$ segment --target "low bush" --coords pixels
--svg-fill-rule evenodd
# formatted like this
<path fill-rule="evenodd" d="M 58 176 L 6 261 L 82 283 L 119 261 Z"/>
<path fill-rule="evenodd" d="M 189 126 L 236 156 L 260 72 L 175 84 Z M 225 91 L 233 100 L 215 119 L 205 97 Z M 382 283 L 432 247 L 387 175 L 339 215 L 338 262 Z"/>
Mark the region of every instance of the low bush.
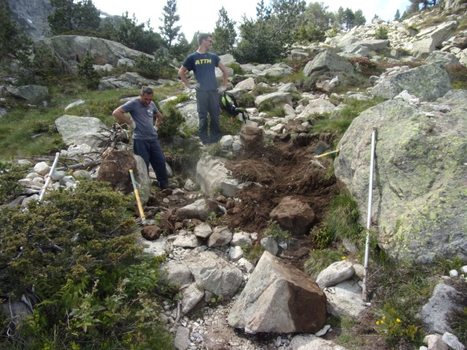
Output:
<path fill-rule="evenodd" d="M 172 348 L 171 338 L 162 325 L 160 319 L 159 294 L 169 295 L 171 291 L 159 280 L 159 261 L 144 255 L 135 240 L 132 199 L 110 189 L 106 184 L 97 182 L 82 182 L 75 191 L 51 191 L 42 203 L 32 202 L 26 212 L 12 208 L 0 209 L 0 240 L 1 244 L 0 265 L 0 294 L 14 301 L 25 295 L 32 301 L 34 312 L 15 327 L 7 318 L 3 320 L 9 331 L 3 330 L 0 347 L 39 349 L 65 349 Z"/>
<path fill-rule="evenodd" d="M 376 31 L 375 34 L 375 38 L 378 39 L 388 39 L 388 28 L 385 26 L 379 26 Z"/>
<path fill-rule="evenodd" d="M 5 162 L 0 162 L 0 205 L 14 199 L 22 192 L 22 186 L 17 182 L 27 174 L 27 166 L 21 166 Z"/>

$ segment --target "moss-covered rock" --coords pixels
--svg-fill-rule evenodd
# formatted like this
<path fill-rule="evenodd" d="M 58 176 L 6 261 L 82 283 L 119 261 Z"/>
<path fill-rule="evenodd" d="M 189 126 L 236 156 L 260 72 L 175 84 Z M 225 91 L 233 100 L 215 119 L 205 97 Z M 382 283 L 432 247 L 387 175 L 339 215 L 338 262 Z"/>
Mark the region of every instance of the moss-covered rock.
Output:
<path fill-rule="evenodd" d="M 465 131 L 467 90 L 448 93 L 445 97 L 431 104 L 413 105 L 401 99 L 387 101 L 365 111 L 354 120 L 339 144 L 340 154 L 335 163 L 336 176 L 346 184 L 358 202 L 362 218 L 366 218 L 368 192 L 371 134 L 372 128 L 376 128 L 377 134 L 375 169 L 376 176 L 374 185 L 372 219 L 379 232 L 378 237 L 379 244 L 393 257 L 400 259 L 421 262 L 431 262 L 437 257 L 452 258 L 456 256 L 467 261 L 467 249 L 465 209 L 466 185 L 465 157 L 467 146 Z"/>

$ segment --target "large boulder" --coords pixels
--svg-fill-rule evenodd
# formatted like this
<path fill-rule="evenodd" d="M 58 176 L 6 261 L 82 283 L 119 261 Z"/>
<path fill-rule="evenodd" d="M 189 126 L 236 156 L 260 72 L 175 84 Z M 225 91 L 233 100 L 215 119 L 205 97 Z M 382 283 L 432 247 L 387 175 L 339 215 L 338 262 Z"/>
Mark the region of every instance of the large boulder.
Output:
<path fill-rule="evenodd" d="M 93 37 L 74 35 L 59 35 L 44 39 L 36 44 L 39 45 L 44 45 L 53 51 L 54 55 L 59 61 L 67 72 L 76 73 L 79 62 L 89 53 L 93 58 L 93 64 L 100 65 L 110 64 L 115 67 L 121 59 L 129 59 L 133 60 L 142 55 L 149 57 L 153 56 L 136 50 L 131 49 L 120 43 L 105 39 Z"/>
<path fill-rule="evenodd" d="M 32 1 L 28 0 L 9 0 L 7 1 L 10 11 L 11 17 L 24 31 L 33 40 L 38 40 L 43 38 L 48 34 L 50 30 L 48 18 L 52 13 L 53 9 L 50 0 L 36 0 Z"/>
<path fill-rule="evenodd" d="M 22 85 L 24 86 L 12 87 L 7 87 L 7 92 L 11 95 L 15 97 L 23 100 L 30 104 L 37 105 L 45 101 L 49 98 L 49 92 L 47 86 L 35 85 Z"/>
<path fill-rule="evenodd" d="M 109 129 L 104 123 L 97 118 L 91 117 L 85 117 L 68 115 L 64 115 L 56 119 L 55 124 L 57 129 L 66 145 L 70 146 L 73 145 L 79 145 L 84 144 L 88 145 L 93 149 L 99 148 L 108 141 Z"/>
<path fill-rule="evenodd" d="M 451 315 L 455 313 L 462 313 L 462 294 L 452 286 L 451 286 L 442 282 L 435 287 L 432 297 L 429 299 L 428 303 L 423 306 L 420 315 L 420 317 L 427 331 L 431 333 L 437 333 L 442 334 L 446 332 L 453 332 L 451 325 Z"/>
<path fill-rule="evenodd" d="M 327 71 L 335 72 L 339 72 L 354 73 L 353 65 L 344 58 L 329 50 L 325 50 L 317 55 L 315 58 L 307 63 L 304 68 L 304 75 L 309 76 L 313 73 L 318 71 L 322 72 Z"/>
<path fill-rule="evenodd" d="M 248 333 L 292 333 L 299 332 L 314 333 L 322 328 L 326 320 L 326 299 L 324 294 L 308 275 L 293 267 L 284 264 L 270 253 L 264 252 L 243 291 L 234 304 L 228 317 L 228 322 L 232 327 L 244 329 Z"/>
<path fill-rule="evenodd" d="M 352 123 L 339 143 L 340 154 L 335 161 L 335 173 L 338 179 L 347 185 L 357 201 L 362 218 L 366 218 L 367 207 L 371 133 L 373 128 L 377 129 L 375 180 L 374 184 L 372 213 L 373 223 L 379 229 L 378 242 L 393 258 L 421 262 L 432 262 L 436 257 L 451 258 L 457 257 L 467 261 L 467 223 L 465 209 L 466 172 L 465 163 L 465 155 L 467 151 L 466 133 L 467 91 L 459 90 L 449 93 L 435 104 L 425 103 L 420 106 L 415 105 L 400 99 L 386 101 L 363 112 Z"/>
<path fill-rule="evenodd" d="M 449 76 L 446 70 L 440 64 L 429 64 L 418 67 L 412 69 L 397 71 L 390 74 L 381 76 L 380 81 L 370 90 L 373 95 L 387 99 L 391 99 L 406 89 L 411 94 L 425 101 L 431 101 L 444 95 L 450 90 L 451 84 Z"/>
<path fill-rule="evenodd" d="M 436 26 L 430 27 L 424 29 L 419 33 L 415 36 L 414 41 L 411 45 L 410 49 L 415 56 L 425 56 L 429 54 L 441 46 L 442 42 L 448 38 L 454 31 L 457 27 L 457 21 L 449 21 L 440 24 Z"/>

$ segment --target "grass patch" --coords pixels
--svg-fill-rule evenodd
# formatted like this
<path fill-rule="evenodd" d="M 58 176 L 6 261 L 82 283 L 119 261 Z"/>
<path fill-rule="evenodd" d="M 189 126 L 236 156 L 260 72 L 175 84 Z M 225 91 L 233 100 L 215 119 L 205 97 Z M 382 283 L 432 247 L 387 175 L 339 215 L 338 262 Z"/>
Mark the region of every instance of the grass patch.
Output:
<path fill-rule="evenodd" d="M 373 260 L 370 264 L 369 280 L 369 289 L 375 307 L 376 329 L 385 339 L 388 345 L 394 348 L 405 342 L 420 346 L 423 336 L 423 327 L 417 315 L 431 296 L 435 285 L 440 282 L 439 276 L 445 275 L 448 270 L 453 267 L 459 268 L 461 264 L 459 260 L 440 260 L 429 266 L 392 261 L 384 252 L 372 250 Z M 456 318 L 455 324 L 457 325 L 460 318 Z"/>
<path fill-rule="evenodd" d="M 467 89 L 467 67 L 464 66 L 460 64 L 449 64 L 445 67 L 450 77 L 453 90 L 454 89 Z"/>
<path fill-rule="evenodd" d="M 304 265 L 305 272 L 311 276 L 316 278 L 320 272 L 334 262 L 343 260 L 343 256 L 344 258 L 346 253 L 343 247 L 336 248 L 314 249 L 310 251 L 309 257 Z"/>
<path fill-rule="evenodd" d="M 139 89 L 118 89 L 98 91 L 91 91 L 83 88 L 78 82 L 64 78 L 63 86 L 56 85 L 49 87 L 51 99 L 48 107 L 30 107 L 19 105 L 11 108 L 0 124 L 0 160 L 8 161 L 17 157 L 28 157 L 53 153 L 67 147 L 63 143 L 61 136 L 56 131 L 55 120 L 65 114 L 81 116 L 88 116 L 97 118 L 110 127 L 115 121 L 111 114 L 115 108 L 122 104 L 122 98 L 132 96 L 138 96 Z M 173 83 L 155 88 L 155 101 L 159 101 L 178 92 L 182 89 Z M 67 105 L 81 98 L 85 103 L 70 109 L 66 113 L 64 109 Z"/>
<path fill-rule="evenodd" d="M 322 117 L 317 120 L 316 121 L 313 126 L 313 131 L 318 133 L 327 132 L 331 132 L 337 136 L 336 141 L 337 143 L 355 118 L 362 112 L 367 109 L 384 101 L 382 98 L 374 98 L 374 99 L 365 101 L 353 99 L 349 99 L 344 101 L 345 106 L 337 112 L 337 115 L 332 117 Z"/>
<path fill-rule="evenodd" d="M 221 132 L 225 135 L 235 135 L 239 134 L 241 128 L 243 124 L 244 123 L 237 118 L 238 117 L 233 117 L 224 112 L 220 115 L 220 124 Z"/>
<path fill-rule="evenodd" d="M 64 145 L 60 136 L 56 131 L 54 120 L 59 116 L 64 114 L 61 109 L 55 108 L 33 108 L 19 107 L 10 111 L 0 124 L 0 159 L 5 161 L 13 159 L 17 157 L 27 157 L 52 153 L 61 149 Z"/>

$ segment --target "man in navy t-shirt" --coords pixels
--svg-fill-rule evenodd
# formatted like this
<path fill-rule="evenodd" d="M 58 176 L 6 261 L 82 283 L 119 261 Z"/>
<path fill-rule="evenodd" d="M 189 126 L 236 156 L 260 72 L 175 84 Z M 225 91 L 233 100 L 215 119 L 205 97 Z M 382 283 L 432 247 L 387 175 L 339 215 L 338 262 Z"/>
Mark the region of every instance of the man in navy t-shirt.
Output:
<path fill-rule="evenodd" d="M 187 77 L 187 71 L 193 71 L 198 84 L 196 86 L 196 92 L 197 106 L 199 118 L 199 135 L 203 144 L 213 143 L 218 142 L 222 135 L 220 129 L 219 117 L 220 113 L 219 94 L 215 72 L 215 68 L 219 67 L 223 75 L 223 79 L 222 90 L 226 88 L 228 81 L 228 74 L 224 65 L 220 62 L 220 58 L 216 54 L 208 52 L 212 45 L 212 35 L 208 34 L 199 34 L 198 39 L 199 46 L 196 52 L 189 55 L 185 60 L 179 70 L 179 75 L 184 85 L 188 88 L 190 87 Z M 209 129 L 208 126 L 208 112 L 210 117 Z"/>
<path fill-rule="evenodd" d="M 164 154 L 159 144 L 156 130 L 154 126 L 159 126 L 162 119 L 162 115 L 152 100 L 153 98 L 153 90 L 148 87 L 143 87 L 139 97 L 129 101 L 115 109 L 112 114 L 119 122 L 131 125 L 134 123 L 135 127 L 133 135 L 133 143 L 134 153 L 142 157 L 145 162 L 147 167 L 151 164 L 156 174 L 160 189 L 164 189 L 168 187 L 168 178 L 167 174 Z M 130 118 L 124 114 L 129 113 L 132 117 Z"/>

